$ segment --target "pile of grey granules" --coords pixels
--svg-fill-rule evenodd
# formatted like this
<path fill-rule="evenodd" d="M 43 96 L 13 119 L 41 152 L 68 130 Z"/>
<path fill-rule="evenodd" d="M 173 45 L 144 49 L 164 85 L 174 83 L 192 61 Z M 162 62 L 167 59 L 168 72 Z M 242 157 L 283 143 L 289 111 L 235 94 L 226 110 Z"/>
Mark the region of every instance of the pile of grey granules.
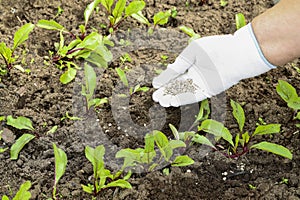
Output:
<path fill-rule="evenodd" d="M 175 80 L 170 83 L 165 87 L 164 91 L 164 95 L 170 95 L 175 96 L 182 93 L 191 93 L 195 94 L 195 93 L 197 89 L 197 85 L 194 84 L 192 79 L 188 79 L 184 80 Z"/>

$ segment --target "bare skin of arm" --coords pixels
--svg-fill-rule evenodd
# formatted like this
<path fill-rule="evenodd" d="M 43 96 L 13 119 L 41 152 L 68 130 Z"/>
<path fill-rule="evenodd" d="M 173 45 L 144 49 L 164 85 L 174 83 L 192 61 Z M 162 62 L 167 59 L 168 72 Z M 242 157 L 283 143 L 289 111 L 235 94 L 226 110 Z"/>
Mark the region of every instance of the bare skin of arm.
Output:
<path fill-rule="evenodd" d="M 263 53 L 266 59 L 272 64 L 278 66 L 283 65 L 295 59 L 300 57 L 300 0 L 281 0 L 279 3 L 262 14 L 253 19 L 252 24 L 253 29 L 256 37 Z"/>

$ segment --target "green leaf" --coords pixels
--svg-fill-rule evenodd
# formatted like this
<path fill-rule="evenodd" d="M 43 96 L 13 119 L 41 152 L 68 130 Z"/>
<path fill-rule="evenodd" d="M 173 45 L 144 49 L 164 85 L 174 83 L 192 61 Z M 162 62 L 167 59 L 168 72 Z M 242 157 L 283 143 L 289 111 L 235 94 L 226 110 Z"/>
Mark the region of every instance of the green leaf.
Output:
<path fill-rule="evenodd" d="M 132 89 L 131 87 L 130 90 L 130 94 L 132 94 L 138 92 L 146 92 L 150 90 L 150 88 L 145 86 L 143 87 L 139 86 L 141 85 L 139 84 L 135 86 L 133 90 Z"/>
<path fill-rule="evenodd" d="M 150 24 L 150 23 L 147 18 L 143 15 L 141 11 L 140 11 L 136 13 L 134 13 L 130 16 L 132 17 L 138 21 L 143 24 L 145 24 L 149 26 Z"/>
<path fill-rule="evenodd" d="M 67 156 L 65 152 L 61 149 L 56 147 L 55 143 L 53 143 L 53 147 L 55 159 L 55 182 L 54 184 L 56 185 L 65 172 L 67 164 Z"/>
<path fill-rule="evenodd" d="M 148 165 L 152 163 L 154 158 L 155 158 L 157 154 L 156 155 L 156 151 L 144 152 L 146 151 L 142 152 L 141 152 L 139 156 L 140 156 L 138 161 L 137 159 L 136 161 L 140 164 L 146 164 Z"/>
<path fill-rule="evenodd" d="M 285 81 L 281 80 L 279 80 L 278 83 L 277 87 L 276 85 L 276 90 L 279 95 L 280 95 L 282 99 L 288 103 L 291 99 L 298 97 L 298 95 L 295 88 L 292 85 Z"/>
<path fill-rule="evenodd" d="M 293 157 L 291 152 L 287 148 L 277 144 L 266 142 L 262 142 L 251 146 L 251 148 L 254 148 L 270 152 L 274 154 L 276 154 L 284 157 L 290 159 Z"/>
<path fill-rule="evenodd" d="M 222 137 L 222 138 L 228 142 L 233 146 L 234 146 L 233 139 L 232 141 L 232 136 L 228 129 L 221 123 L 217 121 L 211 119 L 207 119 L 201 123 L 200 130 L 202 130 L 209 133 L 214 135 L 216 138 L 217 139 Z"/>
<path fill-rule="evenodd" d="M 237 30 L 241 28 L 246 25 L 246 23 L 245 16 L 241 13 L 239 13 L 235 15 L 236 24 L 236 28 Z"/>
<path fill-rule="evenodd" d="M 61 25 L 55 21 L 53 20 L 39 20 L 37 24 L 38 27 L 50 30 L 54 30 L 66 32 L 65 28 Z"/>
<path fill-rule="evenodd" d="M 125 180 L 119 179 L 115 181 L 113 181 L 104 186 L 103 188 L 116 187 L 131 189 L 132 188 L 131 184 L 127 181 Z"/>
<path fill-rule="evenodd" d="M 235 153 L 240 142 L 242 145 L 243 147 L 244 145 L 244 143 L 241 139 L 240 141 L 240 136 L 238 133 L 235 137 L 235 143 L 233 144 L 235 144 L 233 148 L 233 150 Z"/>
<path fill-rule="evenodd" d="M 94 32 L 90 33 L 88 36 L 87 35 L 81 43 L 76 46 L 76 48 L 85 48 L 83 49 L 88 50 L 90 51 L 95 50 L 98 46 L 99 45 L 100 45 L 103 39 L 102 35 L 100 35 L 100 34 L 96 32 Z M 78 55 L 78 50 L 76 54 L 72 54 L 75 56 L 77 53 Z"/>
<path fill-rule="evenodd" d="M 186 146 L 185 142 L 184 142 L 180 140 L 170 140 L 168 144 L 169 147 L 173 149 L 184 147 L 186 147 Z"/>
<path fill-rule="evenodd" d="M 220 0 L 220 6 L 222 7 L 224 7 L 229 3 L 225 0 Z"/>
<path fill-rule="evenodd" d="M 22 136 L 17 139 L 15 143 L 11 146 L 10 150 L 10 154 L 11 160 L 16 160 L 18 157 L 19 152 L 21 151 L 23 147 L 33 139 L 35 138 L 35 136 L 30 134 L 23 134 Z"/>
<path fill-rule="evenodd" d="M 82 185 L 84 184 L 80 185 L 82 186 L 83 191 L 89 193 L 89 194 L 93 194 L 94 186 L 90 184 L 86 185 Z"/>
<path fill-rule="evenodd" d="M 31 182 L 29 181 L 27 181 L 23 183 L 20 187 L 20 188 L 13 199 L 14 200 L 29 200 L 31 197 L 31 193 L 27 190 L 29 190 L 31 186 Z"/>
<path fill-rule="evenodd" d="M 246 132 L 243 134 L 242 135 L 241 143 L 243 147 L 244 145 L 249 143 L 250 137 L 248 132 Z"/>
<path fill-rule="evenodd" d="M 3 121 L 5 121 L 6 117 L 4 116 L 0 116 L 0 122 Z"/>
<path fill-rule="evenodd" d="M 174 126 L 171 124 L 169 124 L 169 126 L 176 140 L 179 140 L 180 139 L 178 131 L 175 126 Z"/>
<path fill-rule="evenodd" d="M 122 149 L 116 153 L 116 158 L 124 158 L 124 161 L 122 169 L 129 167 L 135 166 L 135 162 L 149 164 L 153 159 L 156 155 L 156 152 L 154 151 L 149 153 L 145 153 L 145 150 L 141 148 L 134 149 L 126 148 L 127 149 Z"/>
<path fill-rule="evenodd" d="M 171 166 L 177 166 L 179 167 L 191 165 L 194 163 L 194 160 L 189 157 L 190 156 L 184 155 L 182 156 L 177 156 L 173 162 L 172 162 Z"/>
<path fill-rule="evenodd" d="M 165 134 L 159 131 L 155 131 L 157 130 L 153 131 L 154 139 L 156 143 L 159 148 L 163 148 L 167 146 L 169 142 L 169 141 Z"/>
<path fill-rule="evenodd" d="M 7 117 L 7 125 L 9 125 L 16 128 L 21 130 L 23 129 L 30 130 L 34 130 L 33 125 L 32 127 L 32 122 L 31 120 L 27 118 L 22 116 L 18 117 L 15 119 L 10 115 L 8 116 Z"/>
<path fill-rule="evenodd" d="M 97 174 L 103 170 L 104 170 L 104 163 L 103 159 L 105 152 L 105 147 L 102 145 L 100 145 L 95 148 L 95 149 L 91 147 L 87 146 L 85 148 L 85 155 L 88 160 L 92 163 L 93 167 L 94 176 L 97 180 L 98 175 L 100 174 Z"/>
<path fill-rule="evenodd" d="M 64 84 L 70 83 L 71 81 L 75 79 L 77 72 L 77 70 L 73 68 L 68 68 L 68 70 L 66 72 L 62 74 L 60 78 L 60 82 Z"/>
<path fill-rule="evenodd" d="M 123 168 L 134 166 L 136 162 L 141 163 L 145 163 L 147 164 L 152 161 L 153 158 L 155 157 L 156 153 L 155 151 L 147 153 L 149 152 L 146 152 L 145 154 L 145 150 L 141 148 L 134 149 L 126 148 L 127 149 L 122 149 L 116 153 L 116 158 L 124 158 Z"/>
<path fill-rule="evenodd" d="M 126 0 L 118 0 L 112 13 L 113 17 L 114 15 L 115 23 L 116 23 L 122 18 L 123 12 L 125 9 L 126 4 Z"/>
<path fill-rule="evenodd" d="M 173 148 L 169 145 L 169 141 L 165 134 L 159 131 L 155 131 L 157 130 L 153 131 L 154 139 L 157 146 L 158 146 L 161 153 L 164 157 L 166 161 L 169 161 L 173 153 Z M 183 141 L 175 140 L 181 142 Z"/>
<path fill-rule="evenodd" d="M 293 109 L 294 110 L 300 110 L 300 97 L 294 97 L 290 99 L 289 98 L 288 104 L 287 102 L 288 107 Z"/>
<path fill-rule="evenodd" d="M 255 130 L 253 134 L 253 136 L 256 135 L 263 135 L 270 134 L 279 133 L 280 131 L 280 129 L 281 125 L 279 124 L 269 124 L 267 125 L 259 125 Z"/>
<path fill-rule="evenodd" d="M 9 149 L 8 147 L 6 148 L 0 148 L 0 153 L 3 153 Z"/>
<path fill-rule="evenodd" d="M 169 18 L 171 15 L 171 11 L 169 10 L 170 11 L 163 12 L 161 11 L 154 15 L 156 16 L 153 17 L 154 23 L 154 25 L 163 25 L 167 23 Z"/>
<path fill-rule="evenodd" d="M 193 37 L 198 36 L 199 39 L 200 37 L 200 35 L 195 33 L 193 29 L 185 26 L 181 26 L 178 28 L 190 37 Z"/>
<path fill-rule="evenodd" d="M 114 0 L 102 0 L 101 2 L 104 7 L 105 7 L 109 14 L 111 13 L 111 8 L 114 2 Z"/>
<path fill-rule="evenodd" d="M 127 174 L 124 176 L 123 180 L 127 180 L 131 177 L 132 173 L 132 171 L 130 169 Z"/>
<path fill-rule="evenodd" d="M 213 144 L 204 136 L 197 134 L 193 137 L 192 141 L 200 144 L 206 145 L 210 147 L 215 148 Z"/>
<path fill-rule="evenodd" d="M 296 116 L 293 118 L 296 119 L 300 120 L 300 112 L 297 112 Z"/>
<path fill-rule="evenodd" d="M 138 160 L 140 156 L 140 154 L 144 152 L 144 149 L 140 148 L 135 149 L 125 148 L 127 149 L 122 149 L 117 152 L 116 154 L 116 158 L 124 158 L 122 157 L 126 158 L 126 157 L 130 158 L 134 160 Z"/>
<path fill-rule="evenodd" d="M 3 197 L 2 195 L 2 200 L 9 200 L 9 197 L 5 195 Z"/>
<path fill-rule="evenodd" d="M 53 134 L 57 131 L 58 127 L 56 124 L 55 126 L 53 126 L 49 131 L 48 130 L 46 134 Z"/>
<path fill-rule="evenodd" d="M 85 59 L 85 61 L 95 64 L 97 67 L 102 68 L 107 68 L 108 66 L 108 62 L 100 55 L 96 53 L 92 52 L 91 53 L 88 57 L 88 58 Z"/>
<path fill-rule="evenodd" d="M 235 100 L 230 100 L 231 107 L 233 108 L 233 115 L 237 122 L 238 123 L 240 132 L 243 132 L 243 129 L 245 121 L 245 116 L 244 111 L 240 104 L 234 101 Z"/>
<path fill-rule="evenodd" d="M 120 79 L 125 86 L 128 87 L 129 84 L 128 83 L 127 77 L 126 76 L 125 71 L 120 68 L 117 68 L 115 69 Z"/>
<path fill-rule="evenodd" d="M 92 105 L 93 106 L 97 107 L 105 103 L 108 103 L 108 99 L 106 98 L 94 98 L 96 99 L 91 99 L 88 103 L 88 104 L 89 109 Z"/>
<path fill-rule="evenodd" d="M 154 150 L 154 135 L 152 134 L 146 134 L 144 138 L 145 142 L 145 148 L 144 152 L 146 153 L 153 152 Z"/>
<path fill-rule="evenodd" d="M 24 25 L 19 29 L 18 29 L 14 35 L 14 41 L 13 50 L 12 50 L 13 52 L 16 48 L 27 40 L 30 32 L 34 29 L 35 26 L 33 24 L 29 23 L 28 23 Z"/>
<path fill-rule="evenodd" d="M 8 48 L 4 42 L 1 42 L 0 45 L 0 55 L 3 57 L 0 57 L 0 58 L 4 57 L 4 58 L 7 63 L 11 63 L 15 60 L 12 57 L 12 51 L 9 47 Z"/>
<path fill-rule="evenodd" d="M 89 18 L 95 9 L 102 0 L 95 0 L 87 6 L 84 12 L 85 27 L 87 25 Z"/>
<path fill-rule="evenodd" d="M 196 121 L 199 122 L 204 121 L 202 120 L 208 119 L 210 113 L 210 109 L 208 100 L 207 99 L 202 101 L 201 100 L 201 104 L 199 112 L 196 118 Z"/>
<path fill-rule="evenodd" d="M 85 82 L 86 95 L 87 99 L 91 99 L 94 94 L 94 93 L 96 86 L 96 74 L 93 68 L 93 67 L 86 63 L 84 65 Z"/>
<path fill-rule="evenodd" d="M 67 47 L 68 50 L 70 50 L 74 48 L 76 46 L 82 42 L 81 40 L 77 38 L 77 39 L 71 41 Z"/>
<path fill-rule="evenodd" d="M 104 40 L 101 40 L 101 43 L 98 45 L 97 46 L 95 50 L 94 50 L 98 55 L 102 56 L 105 61 L 108 62 L 112 60 L 113 56 L 110 50 L 108 50 L 106 46 L 104 44 Z"/>
<path fill-rule="evenodd" d="M 125 12 L 126 16 L 132 16 L 130 15 L 135 14 L 139 12 L 144 9 L 145 5 L 145 2 L 143 1 L 133 1 L 126 7 Z"/>
<path fill-rule="evenodd" d="M 191 139 L 196 136 L 195 132 L 191 131 L 192 132 L 179 132 L 179 138 L 184 141 L 186 141 Z"/>

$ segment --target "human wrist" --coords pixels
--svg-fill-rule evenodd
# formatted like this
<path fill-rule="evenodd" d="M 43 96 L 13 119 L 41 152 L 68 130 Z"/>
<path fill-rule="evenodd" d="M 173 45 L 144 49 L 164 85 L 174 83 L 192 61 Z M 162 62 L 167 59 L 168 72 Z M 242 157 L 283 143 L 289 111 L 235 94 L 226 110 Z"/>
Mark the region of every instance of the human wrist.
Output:
<path fill-rule="evenodd" d="M 300 14 L 299 10 L 300 2 L 299 0 L 281 0 L 279 3 L 253 19 L 252 24 L 253 30 L 262 51 L 266 59 L 271 63 L 278 66 L 283 65 L 295 59 L 300 57 L 300 47 L 299 32 L 300 22 L 299 20 Z"/>

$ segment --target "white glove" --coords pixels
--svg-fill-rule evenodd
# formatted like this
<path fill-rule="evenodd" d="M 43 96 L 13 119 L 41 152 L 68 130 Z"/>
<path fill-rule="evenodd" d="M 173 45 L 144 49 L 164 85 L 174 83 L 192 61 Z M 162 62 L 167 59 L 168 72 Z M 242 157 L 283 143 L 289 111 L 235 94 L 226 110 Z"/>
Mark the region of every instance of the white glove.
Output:
<path fill-rule="evenodd" d="M 234 33 L 234 35 L 226 35 L 203 37 L 192 42 L 177 58 L 173 64 L 169 64 L 167 68 L 159 76 L 154 78 L 152 83 L 154 88 L 159 89 L 153 93 L 153 100 L 160 103 L 164 107 L 172 106 L 176 107 L 201 101 L 205 99 L 218 94 L 229 88 L 243 79 L 256 76 L 276 67 L 271 64 L 265 59 L 256 39 L 250 23 Z"/>

